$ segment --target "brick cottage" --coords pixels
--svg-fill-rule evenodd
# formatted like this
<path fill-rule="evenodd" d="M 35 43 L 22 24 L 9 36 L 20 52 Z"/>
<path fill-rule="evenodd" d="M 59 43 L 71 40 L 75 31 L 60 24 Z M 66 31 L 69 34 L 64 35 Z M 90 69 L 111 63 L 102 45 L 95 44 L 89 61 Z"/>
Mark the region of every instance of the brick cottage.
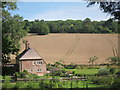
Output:
<path fill-rule="evenodd" d="M 28 44 L 26 40 L 25 48 L 26 47 L 24 51 L 16 57 L 17 61 L 19 64 L 19 71 L 21 72 L 25 70 L 26 70 L 30 73 L 40 75 L 38 76 L 42 76 L 47 72 L 46 69 L 47 64 L 46 63 L 40 56 L 35 49 L 29 47 L 29 42 Z"/>

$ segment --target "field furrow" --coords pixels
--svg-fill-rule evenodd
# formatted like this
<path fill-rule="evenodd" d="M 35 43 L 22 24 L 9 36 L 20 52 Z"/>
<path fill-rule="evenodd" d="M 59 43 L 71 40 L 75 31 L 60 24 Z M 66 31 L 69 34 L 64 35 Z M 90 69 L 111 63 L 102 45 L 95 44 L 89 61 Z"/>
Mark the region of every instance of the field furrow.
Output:
<path fill-rule="evenodd" d="M 36 49 L 36 50 L 44 60 L 48 63 L 53 63 L 58 60 L 65 60 L 63 61 L 67 64 L 71 63 L 80 64 L 89 64 L 88 61 L 89 58 L 93 56 L 97 56 L 98 57 L 98 61 L 96 63 L 100 64 L 101 63 L 107 63 L 107 61 L 106 59 L 110 57 L 115 56 L 119 53 L 118 48 L 118 34 L 51 34 L 43 36 L 34 35 L 28 36 L 23 39 L 30 41 L 30 47 Z M 24 46 L 21 42 L 21 53 L 24 49 Z"/>

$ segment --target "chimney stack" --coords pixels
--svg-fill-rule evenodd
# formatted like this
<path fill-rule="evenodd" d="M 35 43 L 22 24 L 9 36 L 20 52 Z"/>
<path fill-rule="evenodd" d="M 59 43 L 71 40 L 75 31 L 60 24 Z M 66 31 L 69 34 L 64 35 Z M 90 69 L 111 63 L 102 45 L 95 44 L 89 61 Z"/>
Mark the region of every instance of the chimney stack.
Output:
<path fill-rule="evenodd" d="M 30 43 L 28 43 L 28 50 L 30 47 Z"/>
<path fill-rule="evenodd" d="M 30 47 L 29 48 L 30 42 L 29 44 L 27 40 L 25 43 L 25 50 L 29 49 Z"/>

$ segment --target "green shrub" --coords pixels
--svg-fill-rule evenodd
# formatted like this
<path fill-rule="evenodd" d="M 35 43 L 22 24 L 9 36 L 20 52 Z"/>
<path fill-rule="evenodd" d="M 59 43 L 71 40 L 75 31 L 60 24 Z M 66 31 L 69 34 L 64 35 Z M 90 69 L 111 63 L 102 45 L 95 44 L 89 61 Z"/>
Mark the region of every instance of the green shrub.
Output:
<path fill-rule="evenodd" d="M 0 79 L 2 79 L 3 78 L 0 74 Z"/>
<path fill-rule="evenodd" d="M 120 88 L 120 78 L 115 78 L 111 86 L 111 88 L 117 88 L 119 90 Z"/>
<path fill-rule="evenodd" d="M 27 83 L 25 82 L 16 82 L 15 87 L 16 88 L 27 88 Z"/>
<path fill-rule="evenodd" d="M 53 76 L 52 81 L 56 83 L 56 82 L 60 82 L 60 78 L 54 77 Z"/>
<path fill-rule="evenodd" d="M 110 76 L 92 76 L 94 77 L 90 77 L 89 80 L 93 82 L 95 84 L 107 85 L 111 85 L 112 81 L 112 77 Z"/>
<path fill-rule="evenodd" d="M 65 69 L 62 69 L 57 67 L 53 67 L 50 71 L 51 75 L 54 76 L 64 76 L 65 72 L 66 73 Z"/>
<path fill-rule="evenodd" d="M 112 68 L 109 70 L 110 74 L 114 74 L 115 72 L 115 70 L 116 69 Z"/>
<path fill-rule="evenodd" d="M 42 90 L 44 85 L 44 80 L 41 80 L 39 83 L 39 88 Z"/>
<path fill-rule="evenodd" d="M 29 76 L 28 74 L 29 78 L 38 78 L 40 77 L 36 74 L 29 74 Z"/>
<path fill-rule="evenodd" d="M 9 76 L 5 76 L 5 81 L 3 85 L 3 88 L 13 88 L 13 86 L 10 82 L 11 78 Z"/>
<path fill-rule="evenodd" d="M 58 88 L 64 88 L 64 86 L 62 82 L 58 82 Z"/>
<path fill-rule="evenodd" d="M 52 88 L 52 82 L 53 84 L 52 80 L 45 79 L 47 80 L 44 80 L 43 84 L 43 88 Z"/>
<path fill-rule="evenodd" d="M 43 76 L 52 76 L 52 74 L 51 73 L 47 73 Z"/>
<path fill-rule="evenodd" d="M 29 82 L 28 83 L 27 88 L 31 88 L 31 89 L 35 88 L 39 88 L 39 87 L 38 83 L 31 81 Z"/>
<path fill-rule="evenodd" d="M 20 72 L 15 72 L 15 77 L 20 78 L 21 76 L 20 77 Z"/>
<path fill-rule="evenodd" d="M 64 65 L 65 69 L 75 69 L 78 65 L 72 63 L 68 65 Z"/>
<path fill-rule="evenodd" d="M 119 69 L 116 73 L 117 76 L 120 76 L 120 71 Z"/>
<path fill-rule="evenodd" d="M 97 75 L 102 75 L 100 76 L 105 75 L 109 75 L 109 70 L 103 67 L 101 68 L 100 68 Z"/>
<path fill-rule="evenodd" d="M 29 74 L 27 70 L 22 71 L 24 72 L 15 72 L 15 76 L 18 78 L 25 78 L 29 77 Z"/>

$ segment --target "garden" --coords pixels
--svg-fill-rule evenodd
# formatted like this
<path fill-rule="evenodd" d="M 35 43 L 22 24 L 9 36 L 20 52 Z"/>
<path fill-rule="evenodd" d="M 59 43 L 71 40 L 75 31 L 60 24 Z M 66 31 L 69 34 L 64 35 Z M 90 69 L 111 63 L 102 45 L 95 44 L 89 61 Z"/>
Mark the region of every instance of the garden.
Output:
<path fill-rule="evenodd" d="M 2 83 L 3 88 L 39 88 L 45 90 L 43 89 L 58 88 L 119 88 L 120 80 L 119 81 L 120 71 L 118 70 L 118 66 L 114 65 L 93 65 L 95 66 L 87 65 L 77 65 L 73 64 L 67 65 L 62 64 L 62 62 L 56 62 L 53 64 L 48 64 L 47 69 L 51 73 L 47 73 L 43 76 L 38 76 L 35 74 L 31 74 L 27 72 L 27 70 L 22 71 L 24 72 L 14 72 L 16 73 L 12 76 L 5 75 L 0 77 L 4 82 L 5 83 Z"/>

